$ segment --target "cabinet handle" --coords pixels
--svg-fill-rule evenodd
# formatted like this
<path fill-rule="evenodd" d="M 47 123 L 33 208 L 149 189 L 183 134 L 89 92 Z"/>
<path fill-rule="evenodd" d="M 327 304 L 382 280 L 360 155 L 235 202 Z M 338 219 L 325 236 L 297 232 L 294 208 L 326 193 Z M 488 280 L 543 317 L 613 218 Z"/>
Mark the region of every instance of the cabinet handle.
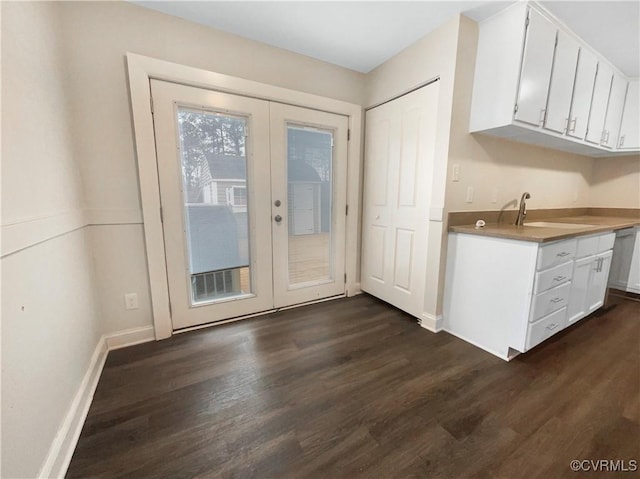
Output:
<path fill-rule="evenodd" d="M 567 278 L 566 277 L 566 276 L 559 275 L 559 276 L 554 277 L 554 281 L 561 281 Z"/>
<path fill-rule="evenodd" d="M 547 329 L 548 329 L 552 331 L 558 327 L 559 326 L 555 323 L 553 323 L 549 325 L 548 324 Z"/>
<path fill-rule="evenodd" d="M 569 130 L 567 130 L 571 133 L 574 133 L 576 128 L 577 117 L 575 117 L 575 118 L 571 120 Z"/>
<path fill-rule="evenodd" d="M 597 258 L 596 261 L 596 265 L 594 269 L 595 272 L 601 272 L 602 270 L 602 266 L 603 258 Z"/>
<path fill-rule="evenodd" d="M 618 148 L 622 148 L 624 144 L 625 136 L 626 135 L 621 135 L 619 141 L 619 143 Z"/>
<path fill-rule="evenodd" d="M 557 253 L 558 258 L 559 257 L 563 257 L 566 256 L 570 254 L 569 252 L 559 252 L 561 253 Z"/>
<path fill-rule="evenodd" d="M 549 301 L 552 303 L 557 303 L 563 301 L 563 298 L 559 297 L 556 297 L 552 299 Z"/>
<path fill-rule="evenodd" d="M 544 109 L 541 109 L 539 122 L 541 125 L 544 124 L 546 113 L 546 109 L 542 108 Z"/>

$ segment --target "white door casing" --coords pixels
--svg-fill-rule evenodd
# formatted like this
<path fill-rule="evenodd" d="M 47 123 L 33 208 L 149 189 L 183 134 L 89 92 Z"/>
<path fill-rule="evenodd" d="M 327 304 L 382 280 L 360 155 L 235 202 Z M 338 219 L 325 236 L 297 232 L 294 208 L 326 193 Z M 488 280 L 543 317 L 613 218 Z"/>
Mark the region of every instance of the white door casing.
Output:
<path fill-rule="evenodd" d="M 370 110 L 366 114 L 365 174 L 363 204 L 362 289 L 417 317 L 421 316 L 424 311 L 425 284 L 428 247 L 427 240 L 435 141 L 437 104 L 439 84 L 435 82 L 394 100 Z"/>

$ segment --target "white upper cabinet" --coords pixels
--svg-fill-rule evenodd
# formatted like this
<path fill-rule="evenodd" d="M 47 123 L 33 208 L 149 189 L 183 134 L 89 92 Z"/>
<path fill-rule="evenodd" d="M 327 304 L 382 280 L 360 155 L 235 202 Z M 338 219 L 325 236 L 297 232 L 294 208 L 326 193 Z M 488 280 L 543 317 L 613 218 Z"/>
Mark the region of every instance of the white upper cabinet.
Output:
<path fill-rule="evenodd" d="M 602 140 L 603 136 L 605 118 L 611 87 L 613 76 L 613 71 L 601 61 L 598 66 L 590 112 L 586 141 L 591 143 L 600 144 Z"/>
<path fill-rule="evenodd" d="M 560 133 L 564 133 L 568 126 L 574 80 L 576 76 L 576 68 L 578 63 L 579 45 L 577 41 L 560 29 L 557 35 L 557 39 L 547 103 L 544 128 Z M 587 106 L 590 99 L 590 91 L 587 101 Z"/>
<path fill-rule="evenodd" d="M 637 131 L 632 131 L 634 120 L 622 120 L 628 80 L 563 24 L 535 2 L 517 2 L 480 23 L 470 121 L 470 133 L 478 132 L 590 156 L 604 156 L 638 150 Z M 637 100 L 636 105 L 628 107 L 629 117 L 637 116 Z M 620 142 L 627 143 L 623 151 Z"/>
<path fill-rule="evenodd" d="M 640 98 L 640 82 L 637 80 L 629 82 L 623 113 L 618 142 L 618 149 L 623 150 L 635 150 L 640 149 L 640 123 L 639 118 L 640 114 L 639 110 Z"/>
<path fill-rule="evenodd" d="M 534 10 L 529 10 L 526 22 L 526 31 L 521 73 L 518 92 L 518 96 L 514 118 L 519 121 L 538 126 L 543 123 L 545 113 L 553 60 L 557 29 L 550 21 Z"/>
<path fill-rule="evenodd" d="M 617 144 L 623 110 L 628 83 L 624 78 L 614 73 L 609 99 L 601 145 L 610 148 L 615 148 Z"/>
<path fill-rule="evenodd" d="M 586 135 L 589 113 L 596 75 L 598 62 L 595 56 L 588 50 L 584 48 L 580 48 L 577 68 L 575 76 L 575 81 L 571 106 L 570 118 L 567 135 L 583 140 Z"/>

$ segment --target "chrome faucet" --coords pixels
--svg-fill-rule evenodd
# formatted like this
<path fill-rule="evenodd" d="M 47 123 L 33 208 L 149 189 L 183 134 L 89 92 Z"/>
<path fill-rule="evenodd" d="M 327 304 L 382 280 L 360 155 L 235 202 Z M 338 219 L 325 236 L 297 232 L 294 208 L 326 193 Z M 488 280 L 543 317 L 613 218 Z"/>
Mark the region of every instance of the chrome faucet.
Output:
<path fill-rule="evenodd" d="M 517 217 L 515 223 L 516 226 L 522 226 L 524 223 L 525 218 L 527 214 L 525 200 L 530 198 L 531 197 L 529 193 L 525 192 L 522 196 L 520 201 L 520 205 Z"/>

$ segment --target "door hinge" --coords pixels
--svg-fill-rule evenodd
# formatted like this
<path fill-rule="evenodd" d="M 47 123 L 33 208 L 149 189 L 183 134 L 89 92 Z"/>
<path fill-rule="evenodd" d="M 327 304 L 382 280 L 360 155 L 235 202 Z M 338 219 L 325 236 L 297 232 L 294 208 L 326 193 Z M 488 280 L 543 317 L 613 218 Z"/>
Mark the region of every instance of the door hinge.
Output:
<path fill-rule="evenodd" d="M 555 47 L 557 47 L 558 43 L 558 32 L 556 32 L 555 43 Z"/>
<path fill-rule="evenodd" d="M 345 211 L 345 215 L 348 215 L 349 207 L 349 205 L 346 205 Z"/>
<path fill-rule="evenodd" d="M 348 129 L 347 132 L 347 141 L 350 141 L 351 134 L 350 133 L 350 129 Z"/>
<path fill-rule="evenodd" d="M 525 27 L 526 29 L 529 25 L 529 19 L 530 11 L 527 11 L 527 15 L 525 21 Z"/>
<path fill-rule="evenodd" d="M 346 284 L 347 280 L 347 275 L 345 272 L 344 277 L 344 281 Z"/>
<path fill-rule="evenodd" d="M 170 300 L 169 303 L 168 301 L 169 310 L 170 318 L 172 315 L 172 308 Z"/>
<path fill-rule="evenodd" d="M 163 222 L 163 209 L 164 208 L 160 207 L 160 218 L 162 224 Z"/>
<path fill-rule="evenodd" d="M 154 114 L 154 105 L 153 98 L 154 97 L 150 96 L 150 109 L 152 114 Z"/>

